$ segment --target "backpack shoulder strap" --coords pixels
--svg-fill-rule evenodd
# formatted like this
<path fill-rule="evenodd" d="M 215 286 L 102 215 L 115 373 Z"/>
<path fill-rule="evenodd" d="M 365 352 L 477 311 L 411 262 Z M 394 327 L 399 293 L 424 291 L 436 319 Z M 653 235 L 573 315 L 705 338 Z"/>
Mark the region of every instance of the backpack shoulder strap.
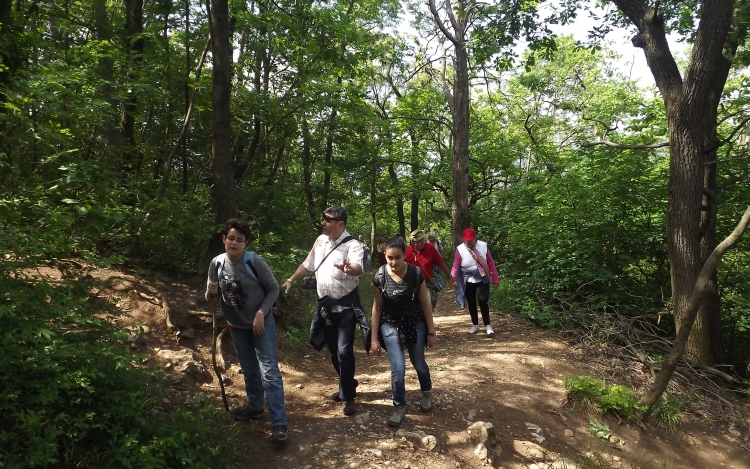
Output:
<path fill-rule="evenodd" d="M 255 253 L 250 251 L 244 251 L 243 256 L 243 263 L 245 266 L 247 273 L 257 281 L 260 283 L 257 272 L 254 265 L 254 261 Z"/>
<path fill-rule="evenodd" d="M 415 282 L 417 287 L 418 288 L 425 278 L 423 274 L 422 269 L 412 264 L 408 264 L 414 267 L 413 272 L 414 270 L 416 278 Z"/>
<path fill-rule="evenodd" d="M 378 270 L 373 278 L 373 284 L 377 287 L 383 292 L 385 285 L 385 270 L 386 266 L 382 265 Z"/>

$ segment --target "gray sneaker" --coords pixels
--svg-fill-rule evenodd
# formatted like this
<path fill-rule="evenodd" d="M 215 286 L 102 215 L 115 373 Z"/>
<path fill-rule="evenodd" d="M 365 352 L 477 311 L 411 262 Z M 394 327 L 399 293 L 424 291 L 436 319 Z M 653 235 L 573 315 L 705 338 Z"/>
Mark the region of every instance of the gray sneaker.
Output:
<path fill-rule="evenodd" d="M 420 410 L 425 413 L 431 412 L 432 406 L 432 390 L 428 391 L 422 391 L 422 398 L 420 406 Z"/>
<path fill-rule="evenodd" d="M 387 426 L 394 428 L 398 428 L 404 420 L 406 407 L 402 406 L 395 407 L 395 408 L 393 413 L 387 422 Z"/>

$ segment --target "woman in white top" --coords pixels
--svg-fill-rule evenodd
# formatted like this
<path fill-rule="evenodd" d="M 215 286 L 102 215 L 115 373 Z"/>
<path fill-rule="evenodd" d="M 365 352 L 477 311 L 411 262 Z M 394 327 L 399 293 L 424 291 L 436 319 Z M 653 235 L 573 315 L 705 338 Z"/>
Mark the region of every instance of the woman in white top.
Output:
<path fill-rule="evenodd" d="M 490 293 L 489 286 L 490 282 L 496 287 L 499 283 L 499 276 L 493 259 L 485 242 L 476 239 L 476 231 L 472 228 L 468 228 L 463 231 L 464 243 L 458 246 L 455 253 L 451 274 L 451 278 L 457 281 L 457 290 L 456 299 L 460 307 L 464 308 L 467 303 L 473 326 L 469 330 L 470 335 L 479 332 L 477 304 L 478 300 L 487 335 L 493 335 L 494 331 L 490 323 L 489 308 L 489 301 Z"/>

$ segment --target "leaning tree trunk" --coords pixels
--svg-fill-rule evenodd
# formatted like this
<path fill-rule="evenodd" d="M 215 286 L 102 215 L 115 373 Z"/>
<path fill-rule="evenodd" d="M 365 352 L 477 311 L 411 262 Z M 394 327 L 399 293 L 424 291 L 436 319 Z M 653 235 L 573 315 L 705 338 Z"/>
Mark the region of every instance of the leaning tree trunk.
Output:
<path fill-rule="evenodd" d="M 694 322 L 708 286 L 709 281 L 724 253 L 739 240 L 750 224 L 750 206 L 748 206 L 742 218 L 734 230 L 723 242 L 719 244 L 704 264 L 696 280 L 689 303 L 672 348 L 662 364 L 661 369 L 654 383 L 644 396 L 640 399 L 639 403 L 649 409 L 653 406 L 666 389 L 679 360 L 685 349 Z"/>
<path fill-rule="evenodd" d="M 212 51 L 212 88 L 211 93 L 212 107 L 212 199 L 214 214 L 214 222 L 218 225 L 223 225 L 227 219 L 234 217 L 237 213 L 233 177 L 231 142 L 231 120 L 230 105 L 231 79 L 230 70 L 231 50 L 229 36 L 228 0 L 215 0 L 208 8 L 210 15 L 210 31 Z M 216 255 L 224 251 L 220 234 L 216 233 L 210 240 L 205 265 Z"/>
<path fill-rule="evenodd" d="M 722 363 L 725 355 L 723 344 L 723 334 L 721 316 L 721 305 L 716 270 L 708 281 L 705 297 L 698 313 L 698 319 L 709 329 L 705 335 L 708 340 L 707 347 L 703 350 L 702 359 L 695 360 L 712 367 L 715 363 Z M 700 229 L 701 237 L 700 247 L 702 264 L 706 262 L 715 248 L 717 243 L 716 234 L 716 216 L 719 199 L 719 195 L 716 182 L 717 174 L 716 164 L 706 164 L 704 168 L 704 194 Z M 711 151 L 706 158 L 711 161 L 716 161 L 716 151 Z M 690 339 L 688 345 L 689 354 L 691 352 Z M 691 354 L 695 357 L 695 348 Z M 691 336 L 697 334 L 693 332 Z"/>

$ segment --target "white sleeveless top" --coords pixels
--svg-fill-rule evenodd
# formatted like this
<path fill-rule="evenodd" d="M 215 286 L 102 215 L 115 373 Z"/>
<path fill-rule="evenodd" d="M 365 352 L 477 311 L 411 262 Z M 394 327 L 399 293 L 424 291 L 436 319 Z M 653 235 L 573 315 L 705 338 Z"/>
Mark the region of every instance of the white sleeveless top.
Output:
<path fill-rule="evenodd" d="M 471 270 L 477 270 L 478 266 L 465 243 L 461 243 L 457 248 L 461 258 L 461 267 Z M 477 240 L 476 243 L 475 248 L 484 259 L 487 260 L 487 256 L 488 248 L 485 242 Z M 479 283 L 482 281 L 469 276 L 466 282 L 473 283 Z M 487 272 L 488 279 L 491 272 Z"/>

